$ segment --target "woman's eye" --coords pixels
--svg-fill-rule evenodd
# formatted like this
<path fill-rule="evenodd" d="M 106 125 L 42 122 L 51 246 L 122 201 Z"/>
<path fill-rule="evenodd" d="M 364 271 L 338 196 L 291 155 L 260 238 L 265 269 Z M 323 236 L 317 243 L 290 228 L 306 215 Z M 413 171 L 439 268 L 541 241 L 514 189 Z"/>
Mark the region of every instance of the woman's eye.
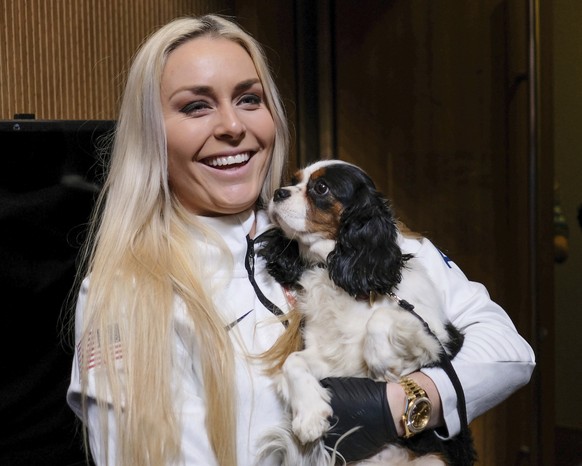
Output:
<path fill-rule="evenodd" d="M 210 108 L 210 106 L 207 102 L 203 101 L 197 101 L 189 103 L 180 109 L 180 113 L 181 112 L 188 115 L 200 113 Z"/>
<path fill-rule="evenodd" d="M 314 188 L 315 193 L 319 195 L 327 195 L 329 192 L 329 188 L 326 184 L 326 183 L 320 180 L 315 183 Z"/>
<path fill-rule="evenodd" d="M 262 103 L 262 98 L 259 96 L 255 94 L 244 94 L 239 100 L 239 104 L 249 107 L 255 108 L 259 107 Z"/>

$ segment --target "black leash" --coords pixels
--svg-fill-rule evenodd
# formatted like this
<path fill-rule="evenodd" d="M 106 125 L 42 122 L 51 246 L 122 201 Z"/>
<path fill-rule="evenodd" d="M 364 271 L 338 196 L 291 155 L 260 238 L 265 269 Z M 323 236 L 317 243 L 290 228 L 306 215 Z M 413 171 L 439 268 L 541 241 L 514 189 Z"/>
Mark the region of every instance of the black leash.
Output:
<path fill-rule="evenodd" d="M 256 282 L 254 274 L 255 268 L 255 256 L 254 245 L 256 240 L 258 239 L 252 240 L 248 234 L 246 238 L 247 242 L 247 253 L 245 259 L 245 267 L 247 271 L 250 282 L 254 289 L 255 293 L 261 302 L 270 312 L 276 316 L 280 316 L 284 315 L 283 311 L 266 297 Z M 289 326 L 287 321 L 282 321 L 282 323 L 285 327 Z"/>
<path fill-rule="evenodd" d="M 461 429 L 464 433 L 469 433 L 465 396 L 458 376 L 444 347 L 438 338 L 434 333 L 428 324 L 419 314 L 414 311 L 414 306 L 407 301 L 398 297 L 398 296 L 393 293 L 387 293 L 400 307 L 409 312 L 419 320 L 423 325 L 426 331 L 437 341 L 441 348 L 441 357 L 439 362 L 441 366 L 450 379 L 454 387 L 457 397 L 457 407 L 459 414 Z"/>

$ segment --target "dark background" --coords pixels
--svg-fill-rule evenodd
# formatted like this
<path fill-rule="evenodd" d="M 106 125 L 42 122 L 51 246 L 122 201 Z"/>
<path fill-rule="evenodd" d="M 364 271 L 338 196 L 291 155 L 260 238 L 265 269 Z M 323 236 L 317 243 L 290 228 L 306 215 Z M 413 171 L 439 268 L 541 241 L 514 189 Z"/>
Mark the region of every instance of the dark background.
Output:
<path fill-rule="evenodd" d="M 13 153 L 3 155 L 0 173 L 0 294 L 3 304 L 5 320 L 0 330 L 0 466 L 25 466 L 46 465 L 65 466 L 79 464 L 84 460 L 79 424 L 66 404 L 65 396 L 70 377 L 72 357 L 72 335 L 66 322 L 72 315 L 67 307 L 67 299 L 73 283 L 77 256 L 99 184 L 97 159 L 99 138 L 114 125 L 108 121 L 39 121 L 16 120 L 0 122 L 0 137 L 6 147 L 13 147 Z"/>

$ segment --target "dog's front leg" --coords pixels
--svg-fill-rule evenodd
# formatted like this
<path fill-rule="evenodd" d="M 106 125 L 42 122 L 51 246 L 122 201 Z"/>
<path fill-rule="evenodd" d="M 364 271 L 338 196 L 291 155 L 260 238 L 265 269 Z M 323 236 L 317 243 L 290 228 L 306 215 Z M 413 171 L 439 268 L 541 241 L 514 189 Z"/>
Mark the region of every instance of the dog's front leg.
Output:
<path fill-rule="evenodd" d="M 424 327 L 418 319 L 405 311 L 394 309 L 388 306 L 376 309 L 367 324 L 366 335 L 364 346 L 364 357 L 372 377 L 392 381 L 398 380 L 401 376 L 438 361 L 440 354 L 440 346 L 436 340 L 426 332 Z"/>
<path fill-rule="evenodd" d="M 283 375 L 279 388 L 282 395 L 291 408 L 293 417 L 292 428 L 294 433 L 302 443 L 309 443 L 322 437 L 330 427 L 328 419 L 333 413 L 329 403 L 330 398 L 325 388 L 321 386 L 319 379 L 325 375 L 325 365 L 320 361 L 316 352 L 308 349 L 290 354 L 283 366 Z"/>

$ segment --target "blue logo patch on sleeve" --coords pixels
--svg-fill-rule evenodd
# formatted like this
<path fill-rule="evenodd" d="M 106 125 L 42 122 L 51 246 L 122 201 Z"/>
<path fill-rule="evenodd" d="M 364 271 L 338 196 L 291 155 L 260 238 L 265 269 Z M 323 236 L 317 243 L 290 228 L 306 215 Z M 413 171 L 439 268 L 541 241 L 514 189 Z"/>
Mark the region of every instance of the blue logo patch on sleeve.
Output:
<path fill-rule="evenodd" d="M 439 249 L 440 250 L 438 250 L 446 264 L 449 268 L 452 268 L 451 263 L 453 263 L 453 261 L 447 256 Z"/>

